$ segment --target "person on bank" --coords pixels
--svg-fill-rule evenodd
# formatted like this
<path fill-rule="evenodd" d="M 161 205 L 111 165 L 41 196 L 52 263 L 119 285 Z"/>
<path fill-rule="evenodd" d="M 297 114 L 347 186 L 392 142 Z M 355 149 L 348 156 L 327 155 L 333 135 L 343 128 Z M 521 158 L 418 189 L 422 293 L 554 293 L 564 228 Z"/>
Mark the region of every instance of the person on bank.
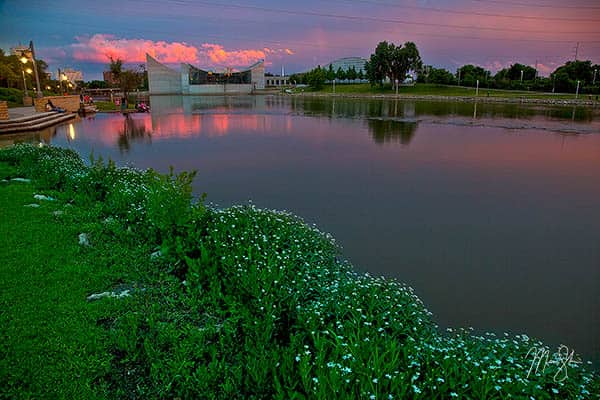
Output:
<path fill-rule="evenodd" d="M 48 101 L 45 106 L 46 111 L 53 111 L 61 113 L 64 113 L 66 110 L 59 107 L 57 107 L 52 103 L 50 99 L 48 99 Z"/>

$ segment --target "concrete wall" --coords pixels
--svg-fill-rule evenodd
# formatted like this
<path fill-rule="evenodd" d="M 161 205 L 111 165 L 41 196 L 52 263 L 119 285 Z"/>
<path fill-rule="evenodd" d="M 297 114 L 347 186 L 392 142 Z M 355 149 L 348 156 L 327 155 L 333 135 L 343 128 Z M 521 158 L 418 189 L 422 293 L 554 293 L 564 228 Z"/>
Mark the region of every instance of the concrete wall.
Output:
<path fill-rule="evenodd" d="M 54 105 L 54 106 L 62 108 L 70 112 L 78 112 L 80 105 L 80 100 L 79 95 L 70 95 L 68 96 L 48 96 L 41 98 L 35 98 L 34 101 L 35 110 L 38 112 L 42 112 L 46 111 L 45 107 L 49 99 Z"/>
<path fill-rule="evenodd" d="M 9 119 L 8 108 L 8 106 L 7 101 L 0 101 L 0 120 L 5 120 Z"/>
<path fill-rule="evenodd" d="M 252 77 L 251 79 L 253 83 L 254 87 L 254 89 L 264 89 L 265 87 L 265 77 L 264 72 L 265 74 L 264 62 L 261 62 L 260 64 L 255 67 L 252 71 Z"/>
<path fill-rule="evenodd" d="M 152 94 L 182 94 L 182 77 L 180 73 L 171 69 L 160 63 L 149 55 L 146 55 L 149 86 L 149 92 Z"/>
<path fill-rule="evenodd" d="M 210 85 L 189 85 L 189 90 L 183 94 L 199 95 L 204 94 L 216 95 L 223 94 L 248 94 L 252 92 L 252 84 L 212 84 Z"/>
<path fill-rule="evenodd" d="M 151 95 L 166 94 L 200 95 L 207 94 L 213 95 L 226 94 L 247 94 L 251 93 L 256 89 L 265 89 L 264 66 L 264 61 L 259 62 L 252 66 L 251 73 L 252 84 L 236 84 L 194 85 L 190 85 L 189 81 L 190 69 L 190 65 L 186 63 L 180 64 L 180 72 L 171 69 L 162 64 L 150 56 L 146 54 L 149 85 L 149 91 Z"/>

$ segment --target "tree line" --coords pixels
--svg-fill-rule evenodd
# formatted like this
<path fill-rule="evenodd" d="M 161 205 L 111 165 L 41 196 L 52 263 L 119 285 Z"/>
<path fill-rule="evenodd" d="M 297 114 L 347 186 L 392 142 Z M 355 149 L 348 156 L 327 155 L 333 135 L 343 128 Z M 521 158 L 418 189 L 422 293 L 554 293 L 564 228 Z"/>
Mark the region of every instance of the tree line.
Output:
<path fill-rule="evenodd" d="M 326 82 L 334 79 L 341 80 L 367 79 L 373 86 L 377 85 L 382 87 L 402 83 L 411 73 L 417 76 L 417 82 L 426 83 L 475 87 L 478 80 L 480 88 L 574 93 L 579 83 L 579 94 L 600 94 L 600 65 L 588 61 L 569 61 L 555 69 L 548 77 L 540 77 L 536 69 L 527 65 L 516 63 L 495 73 L 478 66 L 470 64 L 460 66 L 455 74 L 445 69 L 423 64 L 417 46 L 412 42 L 396 45 L 390 42 L 384 41 L 378 44 L 365 65 L 365 73 L 352 70 L 344 71 L 340 69 L 334 72 L 331 66 L 327 69 L 319 66 L 305 73 L 295 74 L 290 77 L 292 82 L 307 84 L 316 89 L 322 88 Z"/>

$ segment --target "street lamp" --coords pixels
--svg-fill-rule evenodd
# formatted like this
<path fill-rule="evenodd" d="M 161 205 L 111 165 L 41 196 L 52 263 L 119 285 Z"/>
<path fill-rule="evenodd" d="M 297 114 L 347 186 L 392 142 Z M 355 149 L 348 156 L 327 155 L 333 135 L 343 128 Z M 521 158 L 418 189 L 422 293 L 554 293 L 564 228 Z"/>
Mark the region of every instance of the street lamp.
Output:
<path fill-rule="evenodd" d="M 22 70 L 22 74 L 24 86 L 24 97 L 28 97 L 27 85 L 26 84 L 25 70 L 24 66 L 28 61 L 28 59 L 26 57 L 22 56 L 19 60 L 23 63 Z M 30 69 L 26 69 L 29 71 L 30 71 Z"/>

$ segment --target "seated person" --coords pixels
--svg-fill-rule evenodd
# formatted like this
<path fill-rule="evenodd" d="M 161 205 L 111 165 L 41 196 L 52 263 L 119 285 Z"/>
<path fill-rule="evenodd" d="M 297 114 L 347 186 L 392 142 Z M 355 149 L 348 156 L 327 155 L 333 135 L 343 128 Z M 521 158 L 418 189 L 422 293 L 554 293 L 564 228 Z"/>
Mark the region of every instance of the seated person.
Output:
<path fill-rule="evenodd" d="M 61 113 L 65 113 L 63 112 L 67 111 L 59 107 L 54 106 L 54 105 L 49 98 L 48 101 L 45 107 L 46 111 L 53 111 Z"/>

